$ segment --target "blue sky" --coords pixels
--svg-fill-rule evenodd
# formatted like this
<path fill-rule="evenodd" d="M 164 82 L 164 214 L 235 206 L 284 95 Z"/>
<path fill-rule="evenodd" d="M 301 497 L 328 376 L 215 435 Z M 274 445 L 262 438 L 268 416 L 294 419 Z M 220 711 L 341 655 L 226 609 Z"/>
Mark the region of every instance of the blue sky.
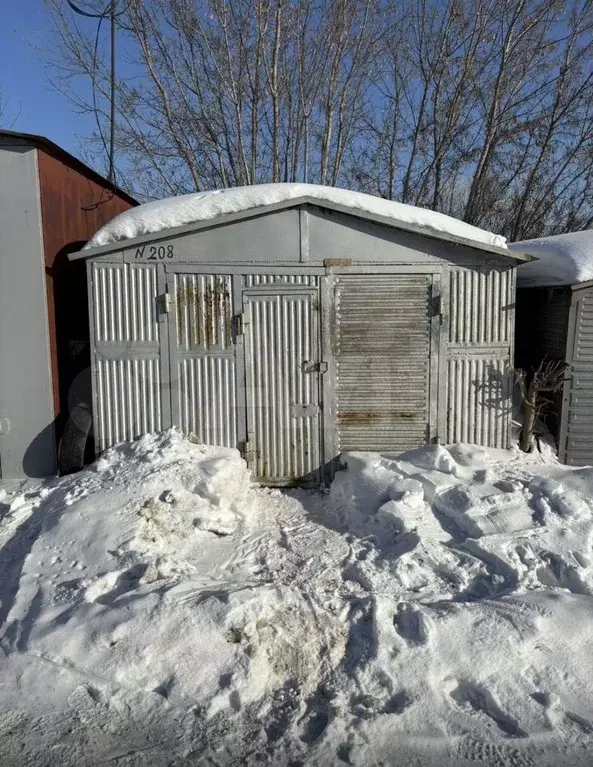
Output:
<path fill-rule="evenodd" d="M 2 10 L 0 26 L 0 89 L 3 99 L 8 102 L 3 119 L 3 127 L 18 131 L 40 134 L 50 139 L 74 154 L 80 154 L 81 137 L 92 133 L 94 122 L 91 117 L 75 114 L 65 97 L 51 89 L 46 73 L 42 49 L 49 44 L 50 22 L 42 0 L 3 0 L 0 4 Z M 96 22 L 88 18 L 88 23 L 94 30 Z"/>

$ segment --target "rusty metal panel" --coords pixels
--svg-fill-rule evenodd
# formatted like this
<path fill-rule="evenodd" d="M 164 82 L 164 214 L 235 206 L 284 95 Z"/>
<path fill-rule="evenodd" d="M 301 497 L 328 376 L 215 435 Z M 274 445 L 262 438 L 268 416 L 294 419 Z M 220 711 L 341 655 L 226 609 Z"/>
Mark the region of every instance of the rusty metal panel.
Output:
<path fill-rule="evenodd" d="M 177 373 L 172 392 L 173 400 L 173 422 L 186 434 L 194 434 L 201 441 L 208 444 L 230 447 L 238 447 L 236 376 L 236 349 L 234 343 L 233 312 L 233 277 L 227 274 L 172 273 L 169 278 L 175 304 L 171 367 Z"/>
<path fill-rule="evenodd" d="M 429 439 L 430 400 L 431 274 L 361 275 L 340 275 L 336 281 L 336 316 L 337 320 L 336 381 L 337 423 L 339 451 L 366 450 L 387 453 L 395 453 L 424 445 Z"/>
<path fill-rule="evenodd" d="M 452 269 L 450 273 L 450 295 L 449 340 L 450 344 L 502 344 L 510 342 L 512 331 L 512 308 L 514 304 L 513 270 L 509 268 L 500 270 L 493 269 L 488 271 L 476 268 L 470 269 Z"/>
<path fill-rule="evenodd" d="M 569 365 L 562 417 L 564 422 L 562 431 L 565 442 L 560 445 L 560 456 L 568 465 L 593 465 L 593 288 L 574 293 L 573 320 L 570 327 L 572 338 L 568 358 Z"/>
<path fill-rule="evenodd" d="M 118 442 L 132 439 L 144 433 L 163 428 L 160 364 L 160 337 L 157 310 L 157 268 L 149 265 L 91 263 L 92 340 L 95 436 L 97 453 Z"/>
<path fill-rule="evenodd" d="M 232 279 L 230 275 L 201 274 L 183 274 L 175 273 L 174 283 L 178 345 L 180 350 L 188 351 L 195 350 L 228 350 L 232 345 L 232 313 L 231 309 Z"/>
<path fill-rule="evenodd" d="M 448 362 L 448 443 L 464 442 L 493 447 L 505 448 L 509 447 L 509 434 L 511 414 L 511 380 L 508 370 L 508 355 L 498 357 L 475 355 L 450 356 Z"/>
<path fill-rule="evenodd" d="M 244 293 L 247 327 L 245 351 L 246 357 L 247 418 L 248 442 L 247 455 L 255 477 L 267 483 L 288 484 L 301 481 L 314 483 L 319 479 L 320 443 L 318 300 L 317 291 L 288 286 L 273 286 L 270 292 Z"/>

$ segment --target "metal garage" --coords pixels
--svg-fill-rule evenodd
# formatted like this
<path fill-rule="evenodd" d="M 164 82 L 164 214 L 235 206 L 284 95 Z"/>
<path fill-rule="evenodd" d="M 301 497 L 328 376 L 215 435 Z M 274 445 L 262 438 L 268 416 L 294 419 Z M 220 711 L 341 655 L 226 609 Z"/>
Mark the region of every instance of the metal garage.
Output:
<path fill-rule="evenodd" d="M 173 425 L 207 443 L 242 449 L 257 479 L 268 484 L 316 483 L 344 450 L 367 450 L 393 454 L 431 442 L 467 441 L 501 447 L 509 446 L 510 388 L 507 369 L 513 346 L 515 269 L 522 256 L 497 246 L 457 237 L 315 196 L 315 187 L 307 194 L 82 251 L 74 257 L 87 259 L 91 321 L 96 449 Z"/>
<path fill-rule="evenodd" d="M 551 404 L 547 414 L 548 425 L 557 440 L 559 457 L 562 462 L 571 465 L 593 465 L 593 280 L 582 280 L 582 274 L 593 270 L 593 231 L 584 231 L 521 242 L 511 246 L 535 255 L 540 260 L 518 270 L 519 286 L 517 293 L 517 338 L 516 365 L 529 370 L 538 366 L 542 359 L 558 359 L 567 363 L 563 391 Z"/>

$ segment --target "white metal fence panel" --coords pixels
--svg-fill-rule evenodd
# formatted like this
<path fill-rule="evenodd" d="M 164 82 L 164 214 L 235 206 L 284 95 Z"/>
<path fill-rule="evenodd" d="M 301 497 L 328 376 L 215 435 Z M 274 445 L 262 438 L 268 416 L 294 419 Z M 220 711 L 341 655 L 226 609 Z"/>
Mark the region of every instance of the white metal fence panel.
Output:
<path fill-rule="evenodd" d="M 425 445 L 429 437 L 429 419 L 431 311 L 430 304 L 431 276 L 427 274 L 369 275 L 339 275 L 336 286 L 337 346 L 336 359 L 336 395 L 339 451 L 366 450 L 387 453 L 395 453 Z"/>

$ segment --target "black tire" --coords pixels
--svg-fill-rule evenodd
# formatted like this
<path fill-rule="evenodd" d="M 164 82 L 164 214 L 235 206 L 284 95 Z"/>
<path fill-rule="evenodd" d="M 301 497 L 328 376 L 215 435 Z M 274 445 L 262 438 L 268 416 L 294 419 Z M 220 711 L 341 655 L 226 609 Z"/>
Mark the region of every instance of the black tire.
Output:
<path fill-rule="evenodd" d="M 85 460 L 85 453 L 92 425 L 92 415 L 88 406 L 81 403 L 72 408 L 61 439 L 58 452 L 58 468 L 61 475 L 78 471 L 83 468 Z"/>

